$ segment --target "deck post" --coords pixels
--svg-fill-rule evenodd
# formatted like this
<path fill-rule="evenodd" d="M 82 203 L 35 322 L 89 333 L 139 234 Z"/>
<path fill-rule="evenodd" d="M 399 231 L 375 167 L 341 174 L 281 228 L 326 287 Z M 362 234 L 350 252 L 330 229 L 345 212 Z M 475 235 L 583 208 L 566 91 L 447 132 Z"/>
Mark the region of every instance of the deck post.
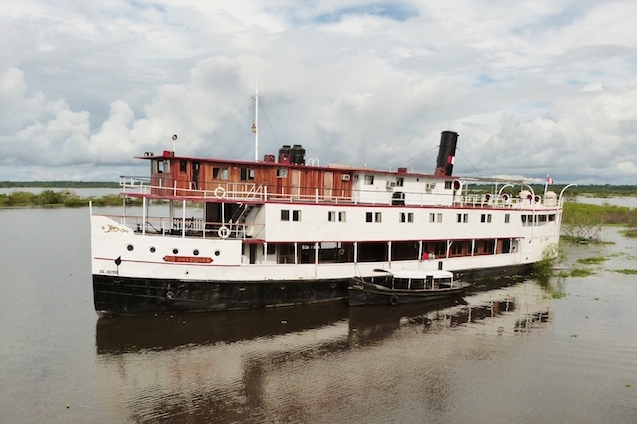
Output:
<path fill-rule="evenodd" d="M 182 238 L 185 238 L 185 233 L 186 223 L 185 219 L 186 219 L 186 199 L 182 200 Z"/>
<path fill-rule="evenodd" d="M 142 208 L 142 235 L 145 235 L 146 233 L 147 212 L 147 199 L 148 198 L 144 197 L 142 199 L 143 203 Z"/>

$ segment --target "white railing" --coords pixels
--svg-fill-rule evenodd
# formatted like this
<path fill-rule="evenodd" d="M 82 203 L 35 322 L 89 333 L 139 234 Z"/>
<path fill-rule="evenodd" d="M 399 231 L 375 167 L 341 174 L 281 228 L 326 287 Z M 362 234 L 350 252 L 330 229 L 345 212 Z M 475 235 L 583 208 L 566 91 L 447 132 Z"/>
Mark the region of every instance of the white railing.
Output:
<path fill-rule="evenodd" d="M 257 236 L 263 231 L 265 224 L 236 223 L 208 222 L 198 218 L 189 218 L 145 217 L 138 215 L 109 215 L 102 215 L 119 222 L 123 225 L 127 226 L 135 232 L 147 235 L 187 237 L 245 239 Z"/>
<path fill-rule="evenodd" d="M 238 202 L 249 201 L 257 202 L 274 201 L 343 204 L 398 205 L 406 205 L 423 206 L 427 205 L 448 206 L 456 206 L 476 208 L 496 208 L 553 207 L 557 206 L 554 199 L 550 204 L 544 205 L 544 200 L 520 198 L 506 194 L 479 194 L 453 195 L 448 193 L 402 192 L 402 198 L 393 198 L 395 191 L 379 190 L 354 190 L 348 191 L 342 190 L 314 188 L 314 194 L 300 194 L 307 189 L 303 187 L 280 187 L 277 192 L 268 192 L 268 186 L 245 182 L 231 182 L 219 183 L 213 188 L 199 189 L 197 184 L 190 182 L 188 188 L 182 188 L 177 186 L 178 181 L 172 179 L 171 185 L 164 185 L 164 181 L 160 178 L 153 178 L 157 181 L 153 185 L 150 178 L 121 176 L 120 182 L 123 192 L 127 194 L 168 196 L 191 201 L 204 201 L 214 199 Z"/>

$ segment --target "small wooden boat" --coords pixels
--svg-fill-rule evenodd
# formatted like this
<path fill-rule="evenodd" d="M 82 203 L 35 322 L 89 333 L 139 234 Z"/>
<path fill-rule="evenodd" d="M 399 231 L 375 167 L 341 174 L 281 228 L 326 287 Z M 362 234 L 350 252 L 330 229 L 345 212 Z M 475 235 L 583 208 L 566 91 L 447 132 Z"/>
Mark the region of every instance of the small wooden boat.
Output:
<path fill-rule="evenodd" d="M 376 269 L 374 275 L 365 278 L 356 277 L 351 280 L 348 288 L 350 306 L 373 305 L 412 303 L 448 297 L 461 294 L 469 284 L 454 280 L 452 272 L 440 270 L 399 270 L 391 271 Z"/>

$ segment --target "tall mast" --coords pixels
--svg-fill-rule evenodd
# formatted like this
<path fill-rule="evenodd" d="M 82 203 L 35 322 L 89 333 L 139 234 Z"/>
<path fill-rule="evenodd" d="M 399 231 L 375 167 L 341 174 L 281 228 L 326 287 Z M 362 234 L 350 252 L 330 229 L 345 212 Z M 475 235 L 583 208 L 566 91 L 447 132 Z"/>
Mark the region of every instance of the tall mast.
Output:
<path fill-rule="evenodd" d="M 255 136 L 255 161 L 259 161 L 258 142 L 258 80 L 256 83 L 255 105 L 255 121 L 253 125 L 252 131 L 254 132 Z"/>

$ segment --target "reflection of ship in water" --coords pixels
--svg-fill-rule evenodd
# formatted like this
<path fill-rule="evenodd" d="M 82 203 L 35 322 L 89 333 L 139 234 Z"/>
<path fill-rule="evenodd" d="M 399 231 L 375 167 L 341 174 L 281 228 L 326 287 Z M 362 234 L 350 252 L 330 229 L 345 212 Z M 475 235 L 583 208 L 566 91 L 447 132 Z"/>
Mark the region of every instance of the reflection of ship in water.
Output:
<path fill-rule="evenodd" d="M 426 387 L 428 411 L 441 411 L 448 407 L 455 364 L 464 352 L 480 357 L 492 355 L 494 337 L 470 337 L 474 334 L 491 336 L 514 335 L 522 331 L 537 331 L 552 319 L 552 300 L 534 281 L 467 293 L 464 299 L 395 307 L 384 306 L 352 308 L 339 304 L 314 308 L 307 307 L 166 317 L 137 317 L 98 321 L 97 344 L 99 375 L 104 401 L 116 405 L 125 404 L 129 418 L 135 422 L 286 422 L 339 421 L 338 410 L 357 411 L 351 407 L 361 401 L 378 403 L 379 408 L 392 408 L 397 412 L 410 410 L 403 405 L 385 404 L 388 392 L 401 394 L 393 397 L 408 400 L 412 389 Z"/>
<path fill-rule="evenodd" d="M 398 308 L 387 306 L 375 311 L 370 308 L 351 308 L 349 314 L 349 324 L 350 334 L 356 344 L 375 342 L 389 336 L 389 334 L 406 326 L 421 326 L 424 332 L 433 332 L 448 328 L 479 323 L 481 332 L 500 334 L 504 332 L 529 332 L 539 328 L 551 319 L 551 304 L 546 293 L 540 286 L 534 283 L 522 283 L 514 279 L 485 281 L 485 286 L 473 290 L 463 298 L 454 298 L 439 302 Z M 498 318 L 492 322 L 488 318 Z"/>
<path fill-rule="evenodd" d="M 145 350 L 166 350 L 188 345 L 207 345 L 221 342 L 228 343 L 265 337 L 272 337 L 326 326 L 347 318 L 347 307 L 345 303 L 332 302 L 325 304 L 317 304 L 300 307 L 287 307 L 240 311 L 223 311 L 211 313 L 109 317 L 99 317 L 96 327 L 96 344 L 98 353 L 124 353 Z"/>

